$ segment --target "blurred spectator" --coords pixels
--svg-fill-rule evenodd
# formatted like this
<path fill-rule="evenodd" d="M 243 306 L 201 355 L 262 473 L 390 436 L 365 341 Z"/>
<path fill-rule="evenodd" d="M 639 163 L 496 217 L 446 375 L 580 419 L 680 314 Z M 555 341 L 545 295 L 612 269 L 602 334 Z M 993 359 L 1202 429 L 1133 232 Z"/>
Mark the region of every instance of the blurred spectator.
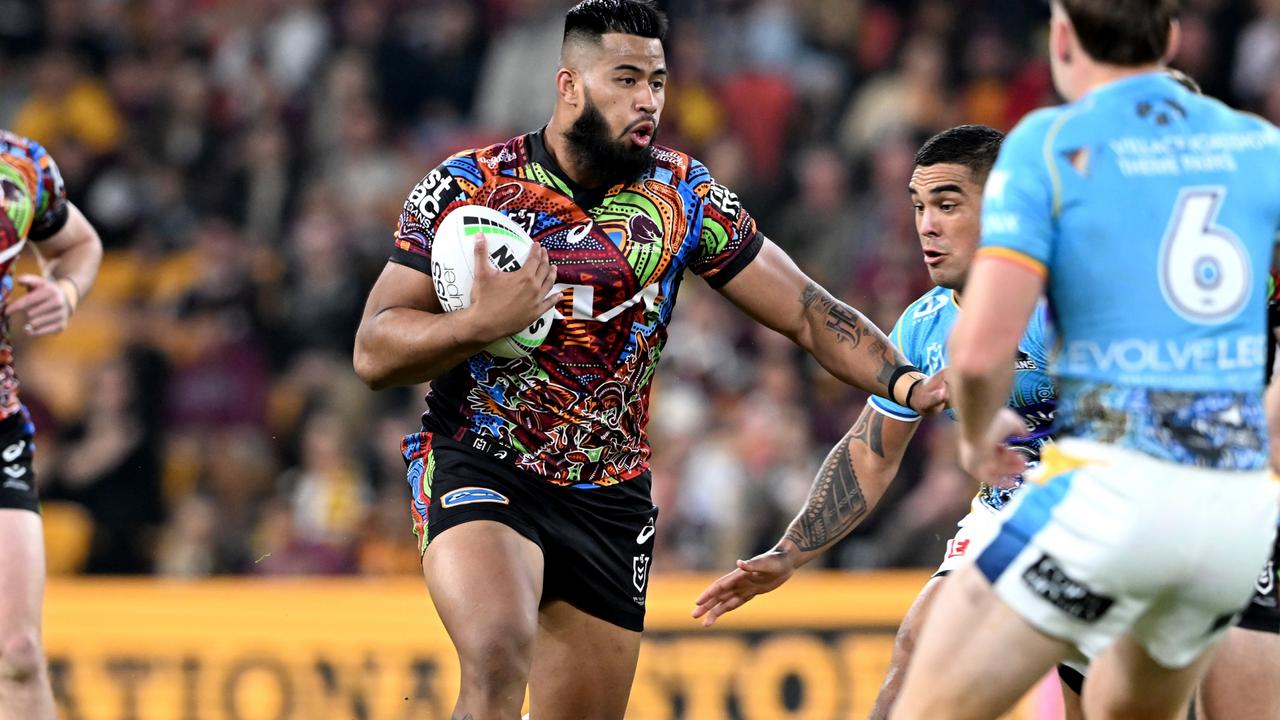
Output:
<path fill-rule="evenodd" d="M 670 85 L 667 92 L 667 105 L 662 120 L 662 143 L 679 147 L 699 157 L 708 143 L 723 132 L 726 123 L 725 112 L 715 95 L 714 79 L 711 73 L 709 53 L 709 39 L 703 29 L 695 25 L 684 25 L 673 30 L 673 39 L 668 57 L 672 72 L 680 78 L 679 82 Z"/>
<path fill-rule="evenodd" d="M 85 506 L 94 521 L 94 532 L 86 568 L 88 573 L 138 574 L 152 571 L 156 535 L 164 518 L 159 456 L 162 449 L 155 425 L 148 422 L 140 388 L 147 367 L 143 361 L 131 363 L 127 357 L 104 364 L 94 375 L 83 422 L 66 429 L 58 446 L 58 460 L 52 483 L 43 492 L 47 498 L 68 500 Z"/>
<path fill-rule="evenodd" d="M 486 55 L 486 34 L 481 26 L 477 3 L 460 0 L 445 0 L 440 2 L 409 5 L 387 31 L 376 53 L 379 78 L 383 88 L 384 108 L 388 123 L 394 127 L 409 127 L 420 116 L 462 122 L 471 111 L 480 81 L 482 66 L 476 59 Z M 536 77 L 526 81 L 526 85 L 536 85 Z"/>
<path fill-rule="evenodd" d="M 1268 120 L 1274 124 L 1280 123 L 1280 68 L 1274 72 L 1263 99 L 1261 109 L 1262 113 Z"/>
<path fill-rule="evenodd" d="M 945 49 L 937 36 L 915 35 L 906 44 L 902 51 L 902 68 L 875 78 L 855 95 L 844 118 L 840 134 L 841 147 L 852 157 L 862 157 L 873 148 L 875 142 L 893 129 L 904 126 L 927 137 L 955 123 L 954 105 L 944 75 Z"/>
<path fill-rule="evenodd" d="M 1255 0 L 1258 14 L 1244 30 L 1240 38 L 1233 77 L 1233 88 L 1242 101 L 1249 103 L 1257 101 L 1262 95 L 1280 63 L 1280 0 Z"/>
<path fill-rule="evenodd" d="M 77 59 L 67 50 L 54 50 L 42 57 L 35 68 L 32 92 L 12 123 L 11 129 L 20 134 L 37 139 L 55 155 L 61 156 L 63 147 L 73 143 L 84 147 L 94 156 L 103 156 L 115 151 L 122 137 L 121 118 L 101 79 L 83 72 Z"/>
<path fill-rule="evenodd" d="M 182 330 L 168 337 L 176 361 L 168 395 L 170 427 L 176 432 L 197 433 L 244 426 L 261 429 L 265 425 L 265 399 L 268 380 L 264 343 L 258 330 L 260 321 L 257 292 L 248 268 L 252 258 L 247 246 L 229 225 L 219 220 L 207 221 L 197 230 L 194 249 L 200 273 L 194 284 L 178 301 L 174 326 Z"/>
<path fill-rule="evenodd" d="M 214 501 L 202 495 L 190 495 L 179 500 L 171 521 L 162 533 L 158 548 L 156 566 L 157 573 L 170 577 L 198 578 L 211 576 L 216 570 L 215 548 L 219 531 L 218 514 Z"/>
<path fill-rule="evenodd" d="M 352 444 L 348 442 L 353 430 L 343 419 L 331 412 L 321 411 L 312 416 L 304 424 L 300 465 L 282 475 L 281 483 L 288 491 L 299 536 L 314 542 L 345 546 L 354 541 L 369 503 L 368 489 Z"/>
<path fill-rule="evenodd" d="M 797 154 L 795 172 L 797 176 L 796 200 L 783 211 L 780 220 L 770 232 L 773 239 L 804 267 L 809 268 L 811 276 L 825 287 L 835 288 L 844 285 L 846 271 L 853 266 L 866 250 L 857 246 L 862 239 L 856 229 L 867 220 L 858 216 L 856 207 L 851 201 L 851 187 L 847 162 L 835 149 L 828 145 L 806 149 Z"/>
<path fill-rule="evenodd" d="M 480 126 L 503 137 L 540 128 L 551 118 L 554 96 L 546 90 L 554 85 L 564 28 L 564 6 L 551 0 L 516 0 L 509 4 L 514 12 L 510 23 L 493 38 L 485 58 L 477 90 L 475 116 Z"/>

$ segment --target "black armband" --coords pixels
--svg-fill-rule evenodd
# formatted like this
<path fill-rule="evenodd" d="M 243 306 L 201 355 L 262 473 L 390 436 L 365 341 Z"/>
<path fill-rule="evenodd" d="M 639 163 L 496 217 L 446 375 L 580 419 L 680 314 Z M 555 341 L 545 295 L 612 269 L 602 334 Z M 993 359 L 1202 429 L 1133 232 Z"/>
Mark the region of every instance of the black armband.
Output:
<path fill-rule="evenodd" d="M 906 365 L 896 368 L 890 377 L 887 384 L 887 388 L 890 400 L 896 403 L 897 399 L 894 390 L 896 383 L 902 375 L 913 372 L 922 373 L 920 369 L 912 365 Z M 908 391 L 905 406 L 909 408 L 910 391 Z M 914 383 L 911 388 L 914 389 Z"/>
<path fill-rule="evenodd" d="M 923 382 L 923 378 L 917 378 L 911 385 L 908 390 L 905 400 L 904 406 L 910 409 L 915 410 L 910 405 L 910 400 L 915 389 L 919 385 Z"/>

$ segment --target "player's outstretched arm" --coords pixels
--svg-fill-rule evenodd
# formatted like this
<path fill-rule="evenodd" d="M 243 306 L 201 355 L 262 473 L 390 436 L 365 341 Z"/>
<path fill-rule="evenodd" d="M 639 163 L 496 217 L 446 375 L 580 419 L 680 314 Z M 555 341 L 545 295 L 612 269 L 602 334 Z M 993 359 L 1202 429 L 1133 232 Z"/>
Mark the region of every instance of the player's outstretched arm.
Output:
<path fill-rule="evenodd" d="M 786 582 L 797 569 L 821 554 L 856 528 L 875 507 L 896 474 L 907 446 L 919 423 L 891 419 L 867 405 L 850 431 L 831 450 L 818 472 L 805 504 L 774 548 L 749 560 L 738 560 L 736 569 L 716 580 L 697 598 L 693 618 L 702 618 L 704 626 L 711 627 L 718 617 L 739 607 L 757 595 L 771 591 Z"/>
<path fill-rule="evenodd" d="M 754 319 L 791 339 L 810 353 L 827 370 L 845 382 L 923 413 L 941 412 L 946 399 L 946 388 L 940 378 L 929 379 L 913 368 L 878 328 L 858 311 L 836 299 L 805 275 L 781 249 L 766 239 L 757 257 L 721 289 L 721 293 Z"/>
<path fill-rule="evenodd" d="M 68 215 L 65 224 L 55 233 L 45 240 L 35 241 L 37 251 L 44 260 L 43 275 L 20 275 L 14 279 L 26 289 L 26 293 L 5 305 L 4 316 L 6 320 L 20 313 L 25 316 L 24 330 L 33 335 L 45 335 L 60 332 L 67 326 L 70 316 L 95 282 L 103 254 L 102 244 L 96 230 L 73 204 L 68 203 Z"/>
<path fill-rule="evenodd" d="M 544 247 L 535 243 L 524 266 L 515 272 L 502 272 L 492 266 L 487 257 L 487 245 L 481 236 L 476 242 L 476 275 L 468 308 L 444 314 L 430 276 L 400 264 L 388 263 L 370 293 L 356 337 L 353 364 L 357 375 L 373 389 L 421 383 L 436 378 L 496 340 L 522 330 L 558 302 L 561 293 L 552 293 L 556 273 Z"/>
<path fill-rule="evenodd" d="M 1005 446 L 1005 440 L 1026 430 L 1022 421 L 1006 407 L 1013 379 L 1014 360 L 1019 342 L 1044 288 L 1044 277 L 1023 265 L 997 256 L 980 254 L 973 264 L 965 290 L 965 310 L 960 315 L 949 337 L 949 378 L 953 388 L 952 404 L 958 415 L 961 432 L 959 449 L 962 467 L 978 481 L 998 484 L 1003 477 L 1021 472 L 1023 457 Z"/>

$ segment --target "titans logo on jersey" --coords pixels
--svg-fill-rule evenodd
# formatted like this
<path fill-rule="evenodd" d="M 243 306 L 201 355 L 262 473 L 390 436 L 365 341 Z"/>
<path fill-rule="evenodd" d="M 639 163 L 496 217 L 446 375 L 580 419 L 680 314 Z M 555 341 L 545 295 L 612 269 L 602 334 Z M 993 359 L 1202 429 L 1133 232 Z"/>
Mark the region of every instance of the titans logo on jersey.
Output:
<path fill-rule="evenodd" d="M 1060 385 L 1059 434 L 1119 445 L 1171 462 L 1228 470 L 1256 470 L 1267 466 L 1266 424 L 1260 398 L 1269 343 L 1266 329 L 1267 275 L 1280 220 L 1280 131 L 1258 117 L 1237 113 L 1215 99 L 1193 94 L 1163 73 L 1148 73 L 1112 83 L 1071 104 L 1031 114 L 1006 138 L 984 194 L 982 255 L 1002 257 L 1048 277 L 1047 293 L 1062 345 L 1052 370 Z"/>
<path fill-rule="evenodd" d="M 653 166 L 638 180 L 594 193 L 575 186 L 549 156 L 539 132 L 483 149 L 458 153 L 429 174 L 411 191 L 398 224 L 391 260 L 429 274 L 432 244 L 437 225 L 452 208 L 465 204 L 483 205 L 503 212 L 546 248 L 565 296 L 548 339 L 527 358 L 505 359 L 481 352 L 432 382 L 423 427 L 458 439 L 470 431 L 514 449 L 515 464 L 556 484 L 574 486 L 612 484 L 634 478 L 647 470 L 650 451 L 645 431 L 650 383 L 663 346 L 677 292 L 686 268 L 703 277 L 712 287 L 722 287 L 755 257 L 763 243 L 754 221 L 731 191 L 714 181 L 704 165 L 677 151 L 655 146 Z"/>
<path fill-rule="evenodd" d="M 1049 349 L 1052 345 L 1052 336 L 1043 301 L 1037 308 L 1019 345 L 1013 386 L 1008 406 L 1018 412 L 1026 424 L 1027 435 L 1011 440 L 1010 445 L 1025 456 L 1030 466 L 1039 461 L 1041 447 L 1049 441 L 1055 416 L 1056 398 L 1054 385 L 1047 372 Z M 959 314 L 952 290 L 934 288 L 905 309 L 889 336 L 909 361 L 931 376 L 946 367 L 946 343 Z M 980 488 L 977 500 L 989 509 L 998 510 L 1008 502 L 1022 479 L 1016 478 L 1014 487 L 1007 489 L 984 484 Z M 903 421 L 916 421 L 920 416 L 915 411 L 874 395 L 870 400 L 871 407 L 892 418 Z M 949 407 L 945 412 L 953 421 L 957 417 Z"/>

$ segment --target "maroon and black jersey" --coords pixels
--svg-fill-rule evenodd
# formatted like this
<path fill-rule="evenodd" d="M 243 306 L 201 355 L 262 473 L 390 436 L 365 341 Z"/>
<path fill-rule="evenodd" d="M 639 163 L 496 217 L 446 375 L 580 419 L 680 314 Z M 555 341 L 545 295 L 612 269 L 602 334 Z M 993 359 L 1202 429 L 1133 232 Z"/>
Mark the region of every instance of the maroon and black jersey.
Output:
<path fill-rule="evenodd" d="M 503 212 L 547 249 L 564 296 L 548 338 L 527 358 L 508 359 L 481 352 L 435 380 L 428 395 L 424 429 L 460 439 L 472 432 L 513 450 L 517 465 L 560 485 L 609 485 L 633 478 L 647 469 L 650 450 L 646 434 L 649 391 L 684 270 L 692 270 L 718 289 L 755 258 L 764 240 L 734 194 L 714 181 L 704 165 L 680 152 L 657 146 L 652 168 L 636 181 L 596 193 L 575 186 L 551 159 L 538 132 L 502 144 L 456 154 L 426 176 L 410 193 L 398 224 L 391 260 L 429 274 L 433 235 L 445 214 L 463 204 L 483 205 Z"/>

